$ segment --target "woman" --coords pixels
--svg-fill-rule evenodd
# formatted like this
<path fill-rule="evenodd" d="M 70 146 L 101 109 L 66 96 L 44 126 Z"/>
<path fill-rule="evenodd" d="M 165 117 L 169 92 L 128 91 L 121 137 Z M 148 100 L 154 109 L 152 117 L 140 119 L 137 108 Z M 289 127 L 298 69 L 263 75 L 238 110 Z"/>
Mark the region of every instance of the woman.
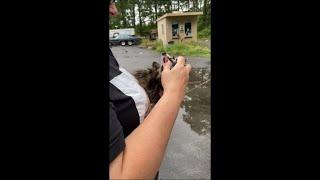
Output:
<path fill-rule="evenodd" d="M 142 87 L 138 85 L 136 79 L 121 67 L 120 68 L 109 47 L 109 125 L 109 175 L 110 179 L 154 179 L 156 176 L 161 164 L 169 138 L 172 129 L 179 110 L 180 105 L 183 100 L 185 88 L 187 84 L 191 67 L 188 63 L 186 66 L 184 57 L 178 57 L 177 63 L 172 69 L 170 60 L 163 64 L 163 71 L 161 76 L 161 80 L 164 90 L 163 95 L 145 119 L 144 117 L 149 105 L 148 97 Z M 109 16 L 115 16 L 118 12 L 114 0 L 111 0 L 109 6 Z"/>

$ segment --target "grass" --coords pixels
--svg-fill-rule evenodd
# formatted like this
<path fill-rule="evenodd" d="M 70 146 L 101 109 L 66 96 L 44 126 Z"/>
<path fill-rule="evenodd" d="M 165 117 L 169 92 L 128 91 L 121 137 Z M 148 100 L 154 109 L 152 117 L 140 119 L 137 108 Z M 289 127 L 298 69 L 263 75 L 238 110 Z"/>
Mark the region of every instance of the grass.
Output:
<path fill-rule="evenodd" d="M 158 41 L 151 41 L 147 39 L 143 39 L 140 45 L 138 46 L 145 48 L 150 48 L 158 52 L 166 52 L 171 55 L 176 56 L 180 55 L 184 56 L 203 57 L 210 57 L 210 49 L 199 44 L 200 43 L 194 42 L 190 42 L 176 43 L 165 46 L 163 46 L 161 41 L 157 40 Z"/>

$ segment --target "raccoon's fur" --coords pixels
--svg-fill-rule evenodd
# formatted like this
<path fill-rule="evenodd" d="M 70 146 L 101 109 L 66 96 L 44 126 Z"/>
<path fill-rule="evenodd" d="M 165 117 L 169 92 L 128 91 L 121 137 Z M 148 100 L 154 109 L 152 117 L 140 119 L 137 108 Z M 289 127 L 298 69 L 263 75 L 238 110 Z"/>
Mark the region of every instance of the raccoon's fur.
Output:
<path fill-rule="evenodd" d="M 146 115 L 147 116 L 152 109 L 153 107 L 158 101 L 161 97 L 163 93 L 163 88 L 161 82 L 161 66 L 159 63 L 155 62 L 153 62 L 152 65 L 152 67 L 145 70 L 139 70 L 137 71 L 133 74 L 138 81 L 141 86 L 143 87 L 146 92 L 148 96 L 150 101 L 150 105 Z"/>

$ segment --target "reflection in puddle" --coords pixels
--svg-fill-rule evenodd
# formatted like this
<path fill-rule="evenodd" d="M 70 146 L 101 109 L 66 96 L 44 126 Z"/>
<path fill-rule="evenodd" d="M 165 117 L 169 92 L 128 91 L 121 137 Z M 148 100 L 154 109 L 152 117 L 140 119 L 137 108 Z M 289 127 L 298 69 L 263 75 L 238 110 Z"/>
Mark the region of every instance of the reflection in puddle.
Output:
<path fill-rule="evenodd" d="M 192 68 L 189 79 L 189 83 L 187 88 L 186 95 L 182 104 L 182 106 L 185 111 L 183 114 L 183 120 L 191 126 L 191 129 L 200 135 L 205 135 L 210 132 L 211 124 L 211 116 L 210 112 L 211 98 L 211 73 L 210 68 Z M 198 85 L 203 84 L 200 86 Z"/>

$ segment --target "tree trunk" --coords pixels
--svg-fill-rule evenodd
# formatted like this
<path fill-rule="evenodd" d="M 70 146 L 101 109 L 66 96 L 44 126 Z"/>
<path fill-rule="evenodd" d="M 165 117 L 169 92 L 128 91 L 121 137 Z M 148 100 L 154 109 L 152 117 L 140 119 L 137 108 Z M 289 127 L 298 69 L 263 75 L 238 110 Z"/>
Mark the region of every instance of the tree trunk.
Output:
<path fill-rule="evenodd" d="M 136 3 L 134 2 L 133 1 L 132 10 L 132 15 L 133 15 L 132 19 L 133 27 L 136 28 L 136 24 L 135 17 L 136 16 L 135 11 L 135 7 Z"/>
<path fill-rule="evenodd" d="M 212 16 L 211 9 L 211 0 L 207 0 L 209 1 L 207 8 L 208 6 L 208 23 L 211 23 L 211 14 Z"/>
<path fill-rule="evenodd" d="M 149 6 L 151 19 L 151 23 L 150 21 L 151 26 L 153 26 L 155 19 L 155 15 L 152 11 L 153 5 L 152 7 L 152 3 L 150 3 Z"/>
<path fill-rule="evenodd" d="M 120 8 L 121 20 L 122 22 L 121 26 L 126 28 L 127 27 L 126 12 L 126 2 L 127 4 L 126 0 L 121 0 L 119 6 L 120 4 L 120 6 L 119 10 Z"/>
<path fill-rule="evenodd" d="M 140 37 L 142 34 L 142 23 L 141 10 L 141 6 L 140 1 L 138 5 L 138 11 L 139 23 L 139 27 Z"/>
<path fill-rule="evenodd" d="M 157 9 L 158 8 L 157 4 L 157 0 L 155 0 L 154 9 L 155 7 L 155 18 L 157 19 L 158 18 L 158 14 Z"/>
<path fill-rule="evenodd" d="M 207 16 L 208 18 L 208 13 L 207 6 L 208 8 L 207 4 L 207 0 L 204 0 L 203 7 L 203 12 L 204 22 L 207 23 L 208 23 L 208 19 Z"/>
<path fill-rule="evenodd" d="M 171 8 L 171 4 L 167 2 L 165 2 L 165 12 L 168 13 L 169 13 Z"/>

